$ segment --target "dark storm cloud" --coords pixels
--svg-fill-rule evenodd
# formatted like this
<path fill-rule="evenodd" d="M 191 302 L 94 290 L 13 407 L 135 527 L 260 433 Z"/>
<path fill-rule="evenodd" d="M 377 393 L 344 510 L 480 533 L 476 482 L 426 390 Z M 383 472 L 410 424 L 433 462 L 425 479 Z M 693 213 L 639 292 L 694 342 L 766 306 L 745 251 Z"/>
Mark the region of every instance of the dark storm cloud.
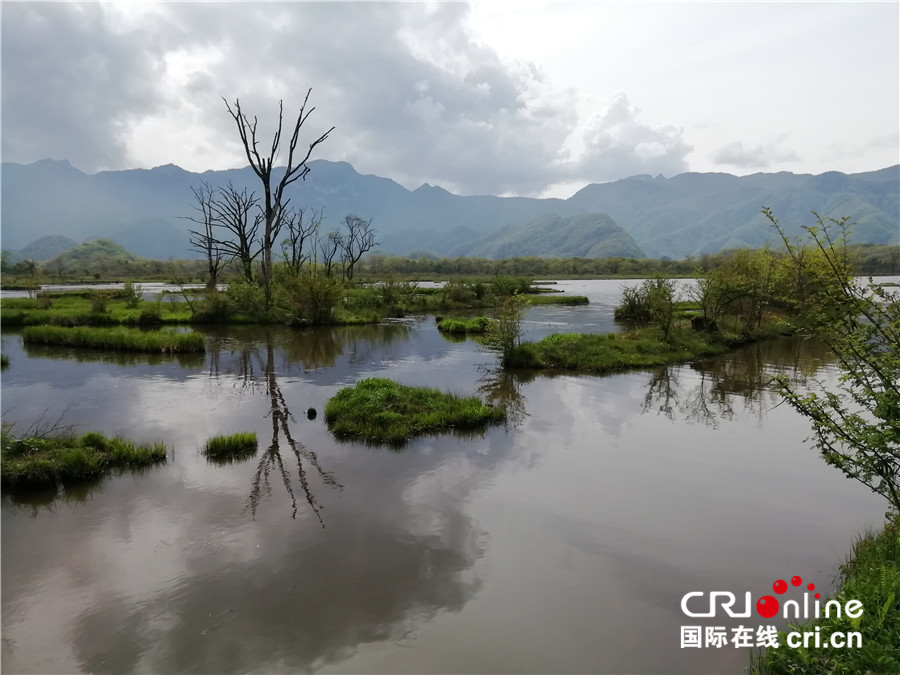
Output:
<path fill-rule="evenodd" d="M 268 143 L 277 117 L 277 101 L 284 98 L 286 122 L 296 115 L 307 89 L 312 87 L 311 105 L 317 107 L 301 137 L 301 147 L 334 124 L 336 131 L 313 157 L 349 161 L 361 171 L 388 176 L 413 187 L 425 181 L 465 193 L 534 193 L 564 180 L 607 180 L 635 173 L 676 173 L 686 168 L 684 157 L 690 150 L 676 128 L 650 128 L 637 121 L 637 113 L 622 96 L 588 126 L 584 158 L 572 161 L 563 147 L 578 123 L 574 91 L 556 91 L 534 64 L 503 62 L 491 48 L 474 40 L 466 25 L 469 6 L 455 3 L 162 3 L 129 23 L 107 5 L 3 5 L 3 159 L 28 162 L 43 157 L 67 158 L 84 171 L 136 165 L 138 152 L 126 142 L 133 125 L 143 120 L 182 126 L 198 124 L 205 129 L 186 138 L 172 134 L 169 143 L 188 145 L 195 156 L 234 156 L 233 167 L 246 164 L 234 127 L 221 99 L 239 99 L 245 112 L 259 117 L 260 142 Z"/>
<path fill-rule="evenodd" d="M 163 101 L 157 88 L 163 43 L 151 38 L 152 22 L 139 32 L 118 32 L 112 29 L 104 8 L 98 4 L 62 4 L 2 3 L 2 154 L 6 161 L 31 161 L 42 157 L 70 158 L 86 169 L 123 168 L 126 164 L 123 141 L 130 123 L 154 112 Z"/>

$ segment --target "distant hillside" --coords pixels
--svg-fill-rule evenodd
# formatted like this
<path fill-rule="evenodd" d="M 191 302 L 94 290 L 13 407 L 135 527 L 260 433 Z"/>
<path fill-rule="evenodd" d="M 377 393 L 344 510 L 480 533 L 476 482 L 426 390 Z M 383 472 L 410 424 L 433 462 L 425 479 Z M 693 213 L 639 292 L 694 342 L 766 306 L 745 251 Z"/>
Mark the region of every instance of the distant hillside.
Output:
<path fill-rule="evenodd" d="M 88 273 L 107 269 L 112 261 L 118 265 L 125 265 L 142 261 L 141 257 L 135 255 L 118 244 L 112 241 L 104 239 L 96 239 L 75 246 L 46 262 L 44 268 L 52 271 L 63 270 L 71 272 L 78 270 Z"/>
<path fill-rule="evenodd" d="M 562 218 L 556 214 L 545 214 L 523 226 L 509 226 L 499 231 L 458 247 L 451 251 L 451 256 L 473 256 L 497 259 L 528 256 L 601 258 L 608 257 L 646 257 L 644 253 L 624 230 L 605 214 L 589 213 Z"/>
<path fill-rule="evenodd" d="M 65 236 L 52 235 L 43 237 L 32 242 L 20 250 L 14 253 L 18 259 L 41 261 L 48 260 L 77 245 L 77 242 Z"/>
<path fill-rule="evenodd" d="M 799 234 L 801 225 L 811 224 L 812 209 L 825 216 L 848 216 L 857 222 L 854 241 L 881 244 L 900 243 L 900 166 L 854 175 L 831 172 L 816 176 L 783 172 L 739 177 L 727 174 L 683 174 L 672 178 L 636 176 L 610 183 L 589 185 L 567 200 L 454 195 L 439 187 L 426 185 L 410 191 L 390 179 L 357 173 L 348 163 L 319 160 L 310 163 L 311 174 L 289 187 L 286 193 L 293 205 L 325 210 L 324 228 L 335 227 L 350 212 L 373 220 L 383 252 L 404 255 L 418 249 L 445 256 L 457 251 L 484 256 L 490 252 L 476 250 L 475 241 L 492 246 L 510 233 L 503 228 L 529 226 L 544 214 L 553 213 L 564 219 L 580 214 L 605 213 L 630 236 L 633 244 L 650 256 L 677 258 L 741 246 L 759 246 L 776 238 L 759 210 L 770 205 L 791 234 Z M 170 164 L 152 169 L 84 174 L 65 161 L 44 160 L 28 165 L 4 163 L 0 175 L 0 198 L 3 204 L 1 228 L 4 249 L 16 250 L 43 236 L 63 235 L 78 241 L 99 238 L 115 240 L 140 255 L 159 259 L 197 257 L 187 246 L 189 223 L 181 218 L 192 214 L 192 187 L 204 180 L 217 187 L 230 182 L 259 192 L 258 181 L 250 168 L 193 174 Z M 531 232 L 543 241 L 544 233 Z"/>

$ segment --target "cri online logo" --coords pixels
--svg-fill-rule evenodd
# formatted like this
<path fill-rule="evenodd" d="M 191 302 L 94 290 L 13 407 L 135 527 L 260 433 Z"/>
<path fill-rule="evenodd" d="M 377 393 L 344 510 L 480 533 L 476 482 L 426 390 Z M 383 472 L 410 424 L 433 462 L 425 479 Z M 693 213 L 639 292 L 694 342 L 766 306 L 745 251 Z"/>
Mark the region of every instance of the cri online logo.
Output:
<path fill-rule="evenodd" d="M 693 611 L 687 605 L 692 598 L 702 598 L 707 593 L 701 592 L 690 592 L 684 595 L 681 602 L 682 611 L 689 617 L 714 617 L 719 605 L 728 616 L 745 618 L 751 616 L 752 594 L 748 590 L 744 595 L 744 603 L 742 611 L 735 611 L 736 597 L 732 592 L 715 591 L 709 593 L 707 611 Z M 815 593 L 811 608 L 809 594 L 804 592 L 802 604 L 796 600 L 787 600 L 783 606 L 783 615 L 785 619 L 792 618 L 799 619 L 820 618 L 822 614 L 819 599 L 821 594 Z M 838 618 L 843 614 L 849 617 L 856 618 L 862 615 L 862 603 L 857 600 L 848 601 L 844 607 L 836 600 L 830 600 L 824 605 L 825 616 L 829 616 L 834 609 Z M 765 618 L 774 618 L 782 607 L 778 599 L 771 595 L 764 595 L 758 599 L 755 605 L 756 613 Z M 777 579 L 771 587 L 777 596 L 785 595 L 789 587 L 787 582 L 782 579 Z M 790 586 L 799 587 L 804 583 L 800 576 L 793 576 L 790 581 Z M 805 588 L 811 592 L 815 590 L 815 584 L 809 583 Z M 694 602 L 695 607 L 701 603 Z"/>

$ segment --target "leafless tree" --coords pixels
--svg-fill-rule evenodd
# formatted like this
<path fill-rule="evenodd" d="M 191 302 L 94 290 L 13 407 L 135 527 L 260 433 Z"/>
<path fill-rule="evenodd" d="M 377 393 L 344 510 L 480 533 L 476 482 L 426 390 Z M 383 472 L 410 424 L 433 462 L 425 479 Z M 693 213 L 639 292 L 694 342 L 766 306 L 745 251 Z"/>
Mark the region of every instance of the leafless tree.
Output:
<path fill-rule="evenodd" d="M 287 228 L 288 236 L 281 243 L 283 257 L 289 268 L 295 275 L 299 274 L 304 263 L 310 258 L 311 250 L 315 245 L 315 237 L 322 219 L 322 211 L 312 210 L 309 217 L 304 209 L 289 209 L 282 221 Z M 312 243 L 312 246 L 306 247 L 306 243 Z"/>
<path fill-rule="evenodd" d="M 273 179 L 273 169 L 282 141 L 283 111 L 283 100 L 279 105 L 278 125 L 268 154 L 260 154 L 257 136 L 257 118 L 249 119 L 236 99 L 233 107 L 224 99 L 226 107 L 236 124 L 248 161 L 263 185 L 263 222 L 261 270 L 267 308 L 271 302 L 272 250 L 279 229 L 283 222 L 283 211 L 286 205 L 284 191 L 287 186 L 306 175 L 310 170 L 307 163 L 315 147 L 326 140 L 334 126 L 311 143 L 306 151 L 296 152 L 301 128 L 315 108 L 307 108 L 311 88 L 307 93 L 296 120 L 288 145 L 287 163 L 284 172 L 278 180 Z"/>
<path fill-rule="evenodd" d="M 260 200 L 246 188 L 239 190 L 230 183 L 226 187 L 220 188 L 211 205 L 214 224 L 230 233 L 225 237 L 218 237 L 217 242 L 218 247 L 231 258 L 239 260 L 245 278 L 248 282 L 253 280 L 253 262 L 262 252 L 258 239 L 258 230 L 264 216 L 256 210 Z"/>
<path fill-rule="evenodd" d="M 323 237 L 317 237 L 316 242 L 321 262 L 325 268 L 326 277 L 332 277 L 334 260 L 339 251 L 343 250 L 344 240 L 343 234 L 336 230 L 331 230 Z"/>
<path fill-rule="evenodd" d="M 342 260 L 344 264 L 344 278 L 349 281 L 353 280 L 354 268 L 356 264 L 366 252 L 378 245 L 375 239 L 375 232 L 372 228 L 372 218 L 367 221 L 356 215 L 351 214 L 345 217 L 347 232 L 342 241 Z"/>
<path fill-rule="evenodd" d="M 184 217 L 201 227 L 196 230 L 189 230 L 189 239 L 191 248 L 201 253 L 207 258 L 208 268 L 207 288 L 215 288 L 218 280 L 218 275 L 225 263 L 214 230 L 215 225 L 212 205 L 214 198 L 214 189 L 207 183 L 202 180 L 200 186 L 190 187 L 194 197 L 194 205 L 195 215 Z"/>

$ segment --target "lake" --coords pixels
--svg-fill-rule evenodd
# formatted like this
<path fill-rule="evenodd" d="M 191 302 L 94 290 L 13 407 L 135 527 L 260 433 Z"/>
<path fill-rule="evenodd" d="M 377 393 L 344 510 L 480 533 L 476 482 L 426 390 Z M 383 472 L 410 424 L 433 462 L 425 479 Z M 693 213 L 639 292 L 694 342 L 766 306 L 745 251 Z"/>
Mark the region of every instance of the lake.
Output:
<path fill-rule="evenodd" d="M 2 376 L 2 418 L 21 432 L 41 421 L 169 444 L 167 464 L 54 494 L 3 492 L 2 509 L 2 665 L 6 672 L 396 672 L 739 673 L 748 663 L 748 649 L 680 647 L 680 627 L 703 622 L 683 616 L 680 599 L 690 591 L 767 594 L 774 580 L 799 575 L 827 594 L 858 533 L 881 524 L 887 504 L 822 461 L 807 439 L 811 429 L 768 385 L 773 374 L 835 382 L 834 366 L 822 345 L 796 337 L 761 343 L 721 357 L 607 377 L 499 373 L 495 356 L 473 341 L 449 342 L 436 330 L 433 317 L 415 317 L 372 326 L 293 329 L 264 327 L 203 328 L 209 342 L 206 356 L 177 358 L 23 346 L 17 332 L 3 332 L 3 350 L 12 363 Z M 415 440 L 400 451 L 336 441 L 324 426 L 324 405 L 339 389 L 371 375 L 483 396 L 511 407 L 510 423 L 475 436 L 442 435 Z M 533 307 L 525 319 L 527 339 L 556 332 L 618 330 L 611 315 L 623 281 L 568 281 L 556 287 L 592 299 L 587 307 Z M 261 442 L 256 458 L 226 466 L 210 465 L 199 451 L 210 435 L 255 431 Z"/>

